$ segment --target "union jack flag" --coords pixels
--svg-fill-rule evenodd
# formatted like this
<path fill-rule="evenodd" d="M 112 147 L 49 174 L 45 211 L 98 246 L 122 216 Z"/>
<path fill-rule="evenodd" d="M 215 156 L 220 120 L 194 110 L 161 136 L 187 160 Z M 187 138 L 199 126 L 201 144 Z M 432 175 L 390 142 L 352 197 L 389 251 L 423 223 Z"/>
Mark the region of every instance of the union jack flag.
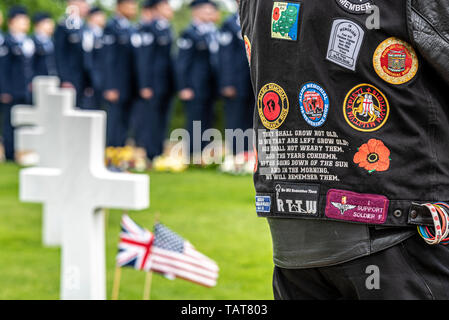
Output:
<path fill-rule="evenodd" d="M 159 223 L 155 225 L 154 234 L 140 227 L 131 220 L 128 216 L 124 216 L 122 220 L 122 232 L 120 236 L 121 240 L 119 247 L 120 251 L 117 257 L 117 262 L 120 267 L 133 267 L 139 270 L 152 271 L 163 275 L 170 279 L 182 279 L 207 287 L 212 287 L 216 286 L 218 277 L 219 269 L 216 263 L 212 260 L 199 252 L 187 241 L 162 224 Z"/>

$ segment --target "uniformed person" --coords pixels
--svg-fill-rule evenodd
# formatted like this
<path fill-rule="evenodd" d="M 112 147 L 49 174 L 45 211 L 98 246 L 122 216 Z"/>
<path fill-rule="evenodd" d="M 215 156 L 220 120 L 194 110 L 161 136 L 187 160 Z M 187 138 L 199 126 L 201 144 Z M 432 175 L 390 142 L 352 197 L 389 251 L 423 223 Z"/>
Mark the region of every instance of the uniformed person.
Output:
<path fill-rule="evenodd" d="M 48 13 L 42 12 L 34 15 L 33 19 L 34 27 L 34 33 L 32 37 L 36 50 L 34 60 L 34 76 L 56 76 L 57 72 L 54 48 L 54 44 L 52 39 L 55 28 L 55 24 L 51 17 Z"/>
<path fill-rule="evenodd" d="M 257 101 L 255 124 L 259 159 L 254 179 L 256 191 L 256 208 L 259 215 L 268 218 L 273 240 L 275 269 L 274 274 L 274 291 L 276 299 L 449 299 L 449 248 L 438 244 L 446 227 L 445 203 L 449 198 L 449 132 L 447 112 L 449 83 L 449 45 L 442 31 L 447 29 L 448 12 L 444 0 L 389 1 L 327 0 L 280 1 L 240 0 L 240 12 L 242 31 L 251 65 L 252 82 Z M 430 226 L 422 235 L 428 242 L 434 235 L 435 245 L 428 245 L 417 234 L 416 225 Z M 381 14 L 378 27 L 370 14 L 374 4 L 379 6 Z"/>
<path fill-rule="evenodd" d="M 14 132 L 11 123 L 11 110 L 14 105 L 21 104 L 27 104 L 31 102 L 31 84 L 33 76 L 33 59 L 35 51 L 34 41 L 26 35 L 30 28 L 30 20 L 28 16 L 26 8 L 19 6 L 14 6 L 9 10 L 8 17 L 8 33 L 5 40 L 5 55 L 3 59 L 3 72 L 2 97 L 5 104 L 4 108 L 3 127 L 3 136 L 5 152 L 5 156 L 7 160 L 13 161 L 15 157 L 14 150 Z"/>
<path fill-rule="evenodd" d="M 105 60 L 104 31 L 107 20 L 106 13 L 99 7 L 94 7 L 90 9 L 87 19 L 87 31 L 93 39 L 93 46 L 91 54 L 88 57 L 89 83 L 88 87 L 91 88 L 90 96 L 87 97 L 86 102 L 89 109 L 101 109 L 105 108 L 104 97 L 103 98 L 104 87 L 105 67 L 106 69 Z"/>
<path fill-rule="evenodd" d="M 221 29 L 220 38 L 220 92 L 225 100 L 225 122 L 226 128 L 234 130 L 241 129 L 245 131 L 253 126 L 254 103 L 254 95 L 252 89 L 248 61 L 246 56 L 245 45 L 241 32 L 240 19 L 237 13 L 230 16 L 224 23 Z M 237 146 L 237 141 L 234 141 L 234 146 L 230 151 L 235 155 L 254 148 L 247 140 L 242 146 Z"/>
<path fill-rule="evenodd" d="M 108 126 L 107 130 L 108 134 L 108 146 L 115 147 L 124 146 L 130 131 L 130 117 L 133 105 L 138 97 L 137 63 L 138 51 L 142 43 L 142 39 L 131 21 L 137 16 L 138 10 L 138 5 L 136 0 L 118 0 L 117 3 L 115 16 L 109 21 L 105 29 L 104 40 L 106 48 L 105 55 L 105 87 L 104 96 L 108 103 Z"/>
<path fill-rule="evenodd" d="M 87 60 L 87 56 L 91 53 L 93 46 L 93 38 L 87 33 L 84 19 L 87 15 L 89 10 L 89 6 L 85 0 L 67 0 L 67 6 L 66 15 L 57 26 L 54 38 L 56 62 L 59 76 L 61 81 L 62 87 L 67 88 L 75 88 L 77 95 L 77 106 L 81 108 L 85 108 L 85 91 L 87 87 L 87 82 L 89 78 L 89 73 Z"/>
<path fill-rule="evenodd" d="M 216 4 L 209 0 L 195 0 L 191 3 L 192 15 L 192 22 L 177 41 L 179 51 L 176 64 L 177 74 L 177 84 L 179 91 L 179 97 L 184 102 L 187 118 L 187 129 L 190 135 L 190 146 L 192 154 L 199 154 L 205 146 L 205 144 L 201 145 L 201 150 L 194 150 L 193 135 L 193 121 L 201 121 L 201 137 L 203 132 L 212 126 L 213 114 L 213 103 L 216 96 L 217 89 L 215 75 L 215 68 L 213 55 L 217 53 L 219 45 L 215 42 L 211 36 L 210 22 L 215 13 L 216 8 Z"/>
<path fill-rule="evenodd" d="M 144 102 L 140 119 L 144 123 L 139 128 L 143 144 L 147 152 L 147 157 L 151 160 L 163 153 L 163 147 L 167 132 L 175 86 L 174 81 L 174 62 L 172 56 L 173 33 L 170 22 L 173 17 L 173 11 L 167 0 L 149 0 L 144 3 L 143 12 L 143 18 L 139 31 L 142 38 L 142 45 L 139 72 L 141 96 Z"/>
<path fill-rule="evenodd" d="M 4 12 L 0 11 L 0 128 L 2 133 L 4 131 L 2 130 L 3 124 L 4 104 L 5 99 L 3 90 L 4 86 L 3 84 L 6 79 L 5 80 L 4 73 L 4 67 L 3 62 L 5 57 L 7 53 L 7 49 L 5 45 L 5 37 L 1 31 L 1 29 L 3 26 L 3 13 Z"/>

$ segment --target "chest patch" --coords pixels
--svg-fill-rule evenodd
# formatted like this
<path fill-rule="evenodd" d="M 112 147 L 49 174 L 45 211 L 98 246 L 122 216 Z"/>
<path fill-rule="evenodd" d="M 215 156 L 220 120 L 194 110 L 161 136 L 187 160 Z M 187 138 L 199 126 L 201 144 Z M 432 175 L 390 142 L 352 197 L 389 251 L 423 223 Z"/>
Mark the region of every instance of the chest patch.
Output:
<path fill-rule="evenodd" d="M 364 37 L 365 32 L 358 24 L 346 19 L 336 19 L 333 23 L 328 49 L 327 55 L 326 59 L 345 68 L 355 71 L 358 58 Z"/>
<path fill-rule="evenodd" d="M 388 214 L 389 200 L 385 196 L 368 194 L 360 194 L 348 191 L 332 189 L 328 191 L 325 212 L 326 217 L 333 219 L 371 224 L 381 224 L 385 223 Z"/>
<path fill-rule="evenodd" d="M 373 132 L 378 130 L 385 125 L 388 119 L 390 110 L 389 103 L 385 95 L 380 90 L 373 86 L 368 84 L 361 84 L 350 90 L 346 97 L 343 107 L 344 116 L 348 124 L 357 131 L 368 132 Z"/>
<path fill-rule="evenodd" d="M 279 39 L 294 41 L 298 40 L 298 23 L 299 19 L 300 3 L 278 2 L 274 2 L 272 14 L 272 38 Z"/>
<path fill-rule="evenodd" d="M 302 115 L 304 119 L 310 126 L 314 127 L 318 127 L 322 126 L 325 122 L 327 118 L 329 110 L 330 104 L 329 98 L 325 90 L 319 85 L 315 83 L 308 83 L 303 85 L 300 91 L 299 98 L 300 110 Z"/>
<path fill-rule="evenodd" d="M 373 59 L 373 65 L 376 72 L 383 80 L 391 84 L 399 85 L 411 81 L 417 73 L 419 65 L 418 59 L 415 51 L 411 45 L 399 39 L 392 37 L 382 42 L 375 51 Z"/>
<path fill-rule="evenodd" d="M 264 127 L 270 130 L 274 130 L 279 128 L 284 122 L 289 112 L 289 103 L 288 98 L 283 88 L 278 85 L 273 83 L 269 83 L 262 88 L 259 93 L 258 98 L 258 112 L 261 120 Z"/>
<path fill-rule="evenodd" d="M 280 214 L 311 216 L 315 216 L 319 213 L 317 209 L 319 198 L 319 186 L 311 184 L 301 184 L 279 183 L 275 185 L 276 197 L 276 212 Z"/>
<path fill-rule="evenodd" d="M 344 10 L 350 13 L 355 14 L 365 14 L 372 8 L 373 4 L 374 4 L 372 0 L 336 0 L 337 4 Z"/>

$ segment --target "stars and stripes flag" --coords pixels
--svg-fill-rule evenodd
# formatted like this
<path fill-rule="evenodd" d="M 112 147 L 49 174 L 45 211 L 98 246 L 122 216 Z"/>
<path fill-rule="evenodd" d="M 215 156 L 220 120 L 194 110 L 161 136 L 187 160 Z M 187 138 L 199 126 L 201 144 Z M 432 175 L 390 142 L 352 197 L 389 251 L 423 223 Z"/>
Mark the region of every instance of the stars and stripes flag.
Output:
<path fill-rule="evenodd" d="M 152 271 L 163 275 L 170 279 L 183 279 L 207 287 L 213 287 L 217 284 L 219 269 L 216 263 L 212 260 L 199 252 L 187 241 L 172 231 L 161 223 L 156 224 L 154 230 L 154 234 L 147 230 L 139 226 L 127 216 L 124 216 L 121 223 L 122 231 L 120 235 L 119 253 L 117 257 L 117 264 L 122 267 L 132 267 L 138 270 L 148 271 Z"/>

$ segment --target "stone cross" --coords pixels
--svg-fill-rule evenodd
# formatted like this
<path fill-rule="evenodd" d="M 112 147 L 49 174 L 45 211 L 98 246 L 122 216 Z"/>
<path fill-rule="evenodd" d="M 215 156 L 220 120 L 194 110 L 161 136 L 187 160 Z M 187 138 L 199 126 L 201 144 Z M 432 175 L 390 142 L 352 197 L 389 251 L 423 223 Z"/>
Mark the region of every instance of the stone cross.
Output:
<path fill-rule="evenodd" d="M 29 151 L 35 152 L 39 156 L 38 166 L 46 168 L 61 168 L 62 164 L 62 141 L 60 133 L 63 129 L 61 108 L 70 109 L 74 109 L 75 105 L 75 95 L 68 93 L 65 99 L 71 101 L 62 105 L 58 110 L 54 110 L 48 102 L 49 93 L 57 89 L 60 82 L 57 77 L 36 77 L 33 81 L 33 106 L 19 105 L 14 107 L 12 113 L 12 123 L 15 128 L 15 144 L 16 150 Z M 62 241 L 61 236 L 61 228 L 60 199 L 52 198 L 43 203 L 43 210 L 42 241 L 45 246 L 60 246 Z"/>
<path fill-rule="evenodd" d="M 61 167 L 47 168 L 40 167 L 24 169 L 20 172 L 20 196 L 22 201 L 31 202 L 54 202 L 62 219 L 61 229 L 62 239 L 61 299 L 76 299 L 101 300 L 106 298 L 104 213 L 100 208 L 107 208 L 131 210 L 141 210 L 149 207 L 149 176 L 111 172 L 106 169 L 104 161 L 106 115 L 101 111 L 83 111 L 72 109 L 74 91 L 67 89 L 52 89 L 47 98 L 48 110 L 61 124 L 61 130 L 57 133 L 61 140 Z"/>

